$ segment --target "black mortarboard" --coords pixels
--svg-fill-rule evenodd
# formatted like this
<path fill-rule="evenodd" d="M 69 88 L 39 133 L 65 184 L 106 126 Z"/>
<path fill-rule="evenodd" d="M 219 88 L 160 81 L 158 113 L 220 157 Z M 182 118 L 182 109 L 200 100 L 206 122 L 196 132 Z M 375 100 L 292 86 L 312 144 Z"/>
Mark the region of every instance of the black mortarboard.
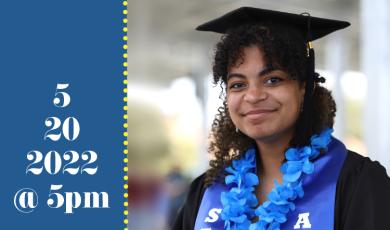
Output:
<path fill-rule="evenodd" d="M 307 44 L 308 50 L 307 56 L 308 58 L 306 87 L 304 105 L 304 111 L 301 118 L 308 123 L 310 123 L 311 116 L 312 98 L 311 96 L 314 88 L 314 82 L 323 82 L 326 80 L 320 77 L 315 71 L 314 51 L 310 42 L 317 39 L 325 36 L 335 31 L 348 27 L 351 23 L 344 21 L 314 17 L 312 17 L 307 13 L 299 14 L 295 14 L 251 7 L 241 7 L 213 20 L 207 22 L 195 28 L 200 31 L 208 31 L 220 33 L 227 33 L 229 29 L 235 28 L 245 24 L 268 23 L 278 24 L 294 28 L 301 32 Z M 306 126 L 302 132 L 309 132 Z"/>
<path fill-rule="evenodd" d="M 226 33 L 229 29 L 237 27 L 244 24 L 254 23 L 269 22 L 280 24 L 293 27 L 301 31 L 306 38 L 308 42 L 320 38 L 337 30 L 342 29 L 350 25 L 350 22 L 329 19 L 314 17 L 312 17 L 307 14 L 296 14 L 249 7 L 241 7 L 226 14 L 203 24 L 195 28 L 200 31 L 210 31 L 220 33 Z"/>

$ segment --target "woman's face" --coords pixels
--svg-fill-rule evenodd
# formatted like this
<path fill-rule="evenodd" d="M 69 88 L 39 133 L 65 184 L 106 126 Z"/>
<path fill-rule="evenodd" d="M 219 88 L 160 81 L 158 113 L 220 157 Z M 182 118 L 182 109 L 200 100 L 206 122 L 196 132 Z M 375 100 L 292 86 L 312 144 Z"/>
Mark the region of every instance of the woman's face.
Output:
<path fill-rule="evenodd" d="M 232 66 L 228 69 L 227 84 L 227 103 L 230 116 L 233 122 L 240 131 L 257 141 L 274 141 L 280 138 L 292 138 L 295 124 L 299 116 L 304 96 L 304 86 L 299 85 L 298 81 L 290 78 L 289 74 L 279 69 L 268 69 L 264 57 L 264 53 L 256 46 L 251 46 L 243 49 L 243 63 L 239 62 Z"/>

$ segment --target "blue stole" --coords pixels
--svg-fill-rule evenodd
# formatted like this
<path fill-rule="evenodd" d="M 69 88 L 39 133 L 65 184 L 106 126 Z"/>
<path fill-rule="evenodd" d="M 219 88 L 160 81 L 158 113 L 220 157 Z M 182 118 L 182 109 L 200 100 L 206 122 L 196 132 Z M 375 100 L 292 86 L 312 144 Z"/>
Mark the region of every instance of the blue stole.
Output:
<path fill-rule="evenodd" d="M 320 154 L 318 158 L 313 161 L 314 165 L 314 172 L 309 175 L 305 175 L 301 178 L 303 179 L 304 198 L 297 198 L 294 202 L 296 206 L 295 210 L 288 213 L 286 222 L 281 225 L 281 229 L 305 229 L 328 230 L 333 229 L 334 225 L 334 211 L 336 188 L 338 177 L 347 154 L 346 146 L 338 140 L 332 137 L 328 147 L 328 151 L 324 154 Z M 206 189 L 199 208 L 195 224 L 195 230 L 220 230 L 224 229 L 224 221 L 219 217 L 222 209 L 222 205 L 220 200 L 221 192 L 228 191 L 230 187 L 220 183 L 215 183 Z"/>

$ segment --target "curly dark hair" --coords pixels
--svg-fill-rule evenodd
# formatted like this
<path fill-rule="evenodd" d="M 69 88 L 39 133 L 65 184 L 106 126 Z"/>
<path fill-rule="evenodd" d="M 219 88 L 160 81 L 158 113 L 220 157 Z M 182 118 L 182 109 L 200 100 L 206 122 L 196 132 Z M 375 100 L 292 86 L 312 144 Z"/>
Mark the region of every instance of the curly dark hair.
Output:
<path fill-rule="evenodd" d="M 270 23 L 264 23 L 260 24 L 248 24 L 229 30 L 226 34 L 222 36 L 216 47 L 213 69 L 213 83 L 222 87 L 221 98 L 224 101 L 222 106 L 218 108 L 218 111 L 212 124 L 209 151 L 214 157 L 209 163 L 211 168 L 206 172 L 205 184 L 207 186 L 218 180 L 222 180 L 224 174 L 223 169 L 232 163 L 231 161 L 238 158 L 245 152 L 247 148 L 255 143 L 255 141 L 241 132 L 235 132 L 235 127 L 229 115 L 226 99 L 226 89 L 228 68 L 238 62 L 243 61 L 243 49 L 247 47 L 255 45 L 264 52 L 266 64 L 270 68 L 276 66 L 282 69 L 286 72 L 294 79 L 298 80 L 299 84 L 305 84 L 307 77 L 307 67 L 308 63 L 306 42 L 301 31 L 291 27 Z M 326 127 L 332 128 L 336 111 L 336 105 L 330 91 L 320 85 L 316 82 L 312 93 L 310 111 L 311 116 L 309 120 L 300 115 L 295 126 L 295 134 L 299 133 L 301 135 L 294 135 L 288 147 L 296 147 L 303 146 L 309 143 L 310 136 L 320 133 Z M 302 131 L 304 125 L 308 131 L 303 133 Z"/>

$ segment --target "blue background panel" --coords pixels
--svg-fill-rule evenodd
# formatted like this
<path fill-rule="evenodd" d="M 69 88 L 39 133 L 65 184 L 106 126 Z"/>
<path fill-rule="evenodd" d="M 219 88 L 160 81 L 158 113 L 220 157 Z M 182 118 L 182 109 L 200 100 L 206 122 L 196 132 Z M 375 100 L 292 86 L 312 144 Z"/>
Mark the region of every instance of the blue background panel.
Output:
<path fill-rule="evenodd" d="M 43 0 L 31 1 L 23 0 L 13 1 L 9 0 L 0 2 L 0 128 L 0 174 L 1 182 L 0 197 L 1 229 L 123 229 L 123 223 L 123 134 L 123 68 L 122 64 L 123 8 L 122 1 L 85 0 L 81 1 L 71 0 L 63 1 Z M 32 150 L 38 150 L 45 154 L 53 149 L 62 155 L 66 150 L 74 150 L 80 154 L 85 150 L 94 150 L 98 155 L 98 161 L 93 165 L 99 167 L 95 175 L 72 175 L 60 173 L 51 176 L 44 170 L 41 175 L 26 174 L 26 166 L 32 162 L 27 160 L 26 153 Z M 82 208 L 74 209 L 74 214 L 65 214 L 65 208 L 48 208 L 47 201 L 51 184 L 63 184 L 62 192 L 108 192 L 110 209 L 90 209 Z M 62 137 L 59 141 L 43 140 L 44 134 L 48 130 L 44 122 L 47 117 L 59 117 L 63 122 L 66 117 L 76 117 L 80 125 L 80 134 L 76 140 L 68 141 Z M 15 192 L 26 187 L 34 189 L 38 195 L 38 206 L 29 214 L 18 212 L 13 203 Z M 71 95 L 71 103 L 65 108 L 55 108 L 53 101 L 57 83 L 68 83 L 69 87 L 65 91 Z"/>

